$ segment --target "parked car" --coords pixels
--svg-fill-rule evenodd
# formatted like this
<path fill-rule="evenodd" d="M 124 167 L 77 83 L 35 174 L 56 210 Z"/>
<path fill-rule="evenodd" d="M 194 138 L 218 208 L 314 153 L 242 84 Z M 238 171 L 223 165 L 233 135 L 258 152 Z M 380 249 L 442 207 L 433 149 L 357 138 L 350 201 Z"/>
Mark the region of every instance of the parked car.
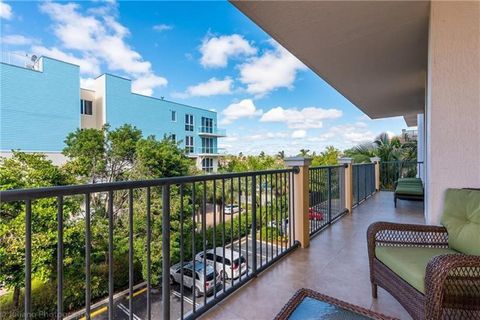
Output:
<path fill-rule="evenodd" d="M 239 212 L 240 211 L 240 207 L 238 205 L 234 204 L 227 204 L 224 209 L 224 213 L 227 214 L 234 214 Z"/>
<path fill-rule="evenodd" d="M 215 283 L 214 277 L 218 286 L 222 281 L 220 274 L 212 266 L 208 265 L 205 266 L 203 262 L 195 262 L 195 267 L 192 261 L 188 262 L 178 263 L 170 267 L 170 281 L 173 283 L 182 283 L 182 267 L 183 269 L 183 285 L 192 290 L 196 296 L 207 295 L 213 292 Z M 194 274 L 195 276 L 195 284 L 194 281 Z M 204 277 L 206 273 L 206 279 Z"/>
<path fill-rule="evenodd" d="M 324 213 L 321 211 L 317 209 L 319 208 L 314 207 L 310 207 L 308 211 L 309 220 L 323 220 L 324 218 Z"/>
<path fill-rule="evenodd" d="M 223 247 L 218 247 L 216 248 L 207 250 L 205 256 L 206 261 L 207 265 L 211 266 L 215 266 L 217 272 L 229 279 L 241 277 L 239 276 L 247 272 L 246 259 L 237 252 L 230 249 L 223 249 Z M 202 262 L 204 261 L 204 253 L 200 252 L 195 257 L 197 261 Z M 224 271 L 224 263 L 225 265 L 225 274 Z M 239 273 L 241 268 L 241 274 Z"/>

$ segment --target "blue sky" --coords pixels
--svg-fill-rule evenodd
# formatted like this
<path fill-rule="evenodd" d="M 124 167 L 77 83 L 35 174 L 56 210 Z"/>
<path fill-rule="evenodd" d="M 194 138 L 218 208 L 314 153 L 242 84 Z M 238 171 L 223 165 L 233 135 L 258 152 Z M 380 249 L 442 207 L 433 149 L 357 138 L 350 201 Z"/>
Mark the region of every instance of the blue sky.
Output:
<path fill-rule="evenodd" d="M 171 2 L 151 1 L 83 2 L 3 2 L 0 6 L 2 51 L 19 52 L 50 56 L 80 65 L 82 86 L 88 87 L 92 78 L 106 72 L 132 79 L 132 90 L 145 95 L 162 96 L 169 100 L 218 111 L 219 126 L 227 129 L 228 137 L 221 139 L 219 145 L 232 153 L 256 154 L 263 150 L 272 154 L 282 150 L 291 156 L 303 148 L 319 152 L 329 145 L 344 149 L 372 139 L 381 132 L 399 134 L 406 125 L 402 118 L 371 120 L 341 95 L 305 66 L 228 2 L 219 1 Z"/>

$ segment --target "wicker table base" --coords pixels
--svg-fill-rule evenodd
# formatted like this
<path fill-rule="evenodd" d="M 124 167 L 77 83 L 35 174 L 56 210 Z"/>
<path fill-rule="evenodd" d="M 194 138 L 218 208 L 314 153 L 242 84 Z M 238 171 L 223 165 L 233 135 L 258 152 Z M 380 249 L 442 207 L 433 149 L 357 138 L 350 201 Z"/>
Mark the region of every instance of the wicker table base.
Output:
<path fill-rule="evenodd" d="M 322 319 L 335 320 L 339 319 L 346 320 L 365 320 L 369 319 L 382 320 L 396 320 L 396 319 L 337 299 L 322 294 L 309 289 L 300 289 L 295 294 L 288 302 L 281 311 L 275 318 L 275 320 L 318 320 Z"/>

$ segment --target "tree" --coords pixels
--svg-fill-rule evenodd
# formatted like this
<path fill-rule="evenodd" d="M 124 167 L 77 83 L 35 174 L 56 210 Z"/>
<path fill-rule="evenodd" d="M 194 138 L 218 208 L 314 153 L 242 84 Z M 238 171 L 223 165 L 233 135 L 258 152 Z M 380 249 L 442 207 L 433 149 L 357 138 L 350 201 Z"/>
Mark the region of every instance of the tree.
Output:
<path fill-rule="evenodd" d="M 19 305 L 20 288 L 25 284 L 24 268 L 25 250 L 25 204 L 20 202 L 2 204 L 0 212 L 0 240 L 1 244 L 0 249 L 0 283 L 5 286 L 14 290 L 13 298 L 15 308 Z M 41 154 L 28 154 L 14 150 L 12 158 L 0 158 L 0 190 L 53 186 L 72 184 L 76 181 L 72 176 L 54 165 Z M 56 214 L 56 199 L 42 199 L 32 202 L 32 213 L 31 217 L 33 238 L 32 245 L 32 270 L 32 276 L 43 281 L 49 280 L 52 276 L 52 272 L 55 268 L 56 228 L 57 223 Z M 78 208 L 78 203 L 73 199 L 66 199 L 64 205 L 64 221 L 68 219 Z M 67 243 L 66 252 L 70 249 Z"/>
<path fill-rule="evenodd" d="M 137 142 L 142 138 L 142 131 L 133 126 L 125 124 L 111 131 L 108 124 L 101 129 L 78 129 L 68 135 L 65 141 L 65 147 L 62 153 L 70 159 L 66 167 L 78 176 L 91 183 L 120 181 L 128 178 L 128 172 L 132 168 L 135 157 Z"/>
<path fill-rule="evenodd" d="M 325 150 L 320 153 L 320 155 L 317 155 L 314 153 L 312 161 L 312 166 L 313 166 L 336 165 L 341 154 L 341 151 L 332 146 L 327 146 Z"/>
<path fill-rule="evenodd" d="M 136 157 L 134 165 L 135 177 L 138 178 L 155 178 L 188 175 L 193 166 L 192 162 L 178 146 L 176 143 L 166 137 L 160 141 L 156 140 L 154 136 L 150 136 L 145 139 L 140 139 L 136 145 Z"/>
<path fill-rule="evenodd" d="M 353 158 L 355 162 L 359 163 L 366 162 L 370 162 L 370 158 L 375 156 L 380 158 L 382 162 L 390 161 L 394 161 L 403 160 L 405 154 L 411 154 L 411 151 L 407 151 L 407 149 L 410 149 L 412 145 L 408 144 L 402 145 L 400 141 L 397 137 L 390 138 L 387 133 L 382 133 L 371 143 L 367 143 L 359 145 L 355 147 L 344 152 L 346 156 Z"/>
<path fill-rule="evenodd" d="M 299 155 L 299 156 L 304 157 L 310 156 L 309 155 L 310 150 L 308 149 L 301 149 Z"/>

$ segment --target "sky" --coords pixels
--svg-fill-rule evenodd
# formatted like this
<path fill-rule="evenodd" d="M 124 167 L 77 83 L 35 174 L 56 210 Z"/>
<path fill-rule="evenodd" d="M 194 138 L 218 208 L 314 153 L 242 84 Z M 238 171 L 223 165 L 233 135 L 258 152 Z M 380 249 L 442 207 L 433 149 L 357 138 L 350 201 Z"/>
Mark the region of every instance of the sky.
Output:
<path fill-rule="evenodd" d="M 287 155 L 296 155 L 301 148 L 319 152 L 331 144 L 341 150 L 372 140 L 380 133 L 399 134 L 406 125 L 402 117 L 372 120 L 297 59 L 227 1 L 150 1 L 10 2 L 0 2 L 1 36 L 2 52 L 43 55 L 80 65 L 81 86 L 85 88 L 91 87 L 92 79 L 106 72 L 132 79 L 132 91 L 143 94 L 216 111 L 218 115 L 218 127 L 226 129 L 228 137 L 219 139 L 219 147 L 230 153 L 257 154 L 262 151 L 272 155 L 283 149 Z"/>

